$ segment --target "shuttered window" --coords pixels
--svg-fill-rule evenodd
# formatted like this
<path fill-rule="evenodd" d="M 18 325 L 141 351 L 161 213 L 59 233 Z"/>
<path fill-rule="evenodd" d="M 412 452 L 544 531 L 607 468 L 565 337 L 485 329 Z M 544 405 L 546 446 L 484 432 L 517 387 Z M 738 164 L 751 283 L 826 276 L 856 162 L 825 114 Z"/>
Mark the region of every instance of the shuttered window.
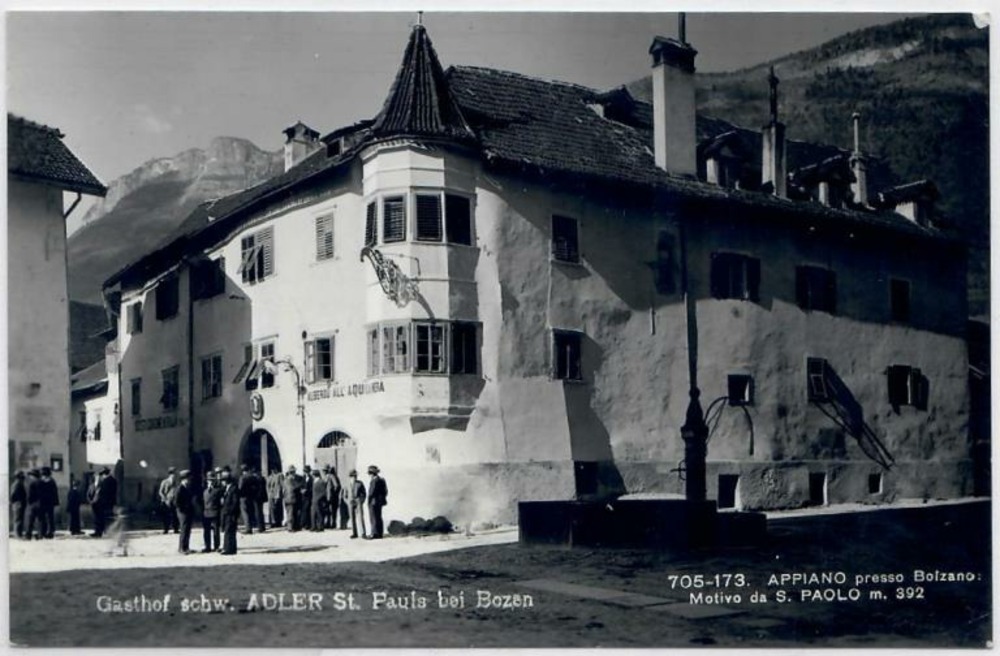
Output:
<path fill-rule="evenodd" d="M 272 369 L 264 367 L 263 364 L 265 361 L 274 362 L 275 345 L 273 341 L 260 344 L 259 348 L 261 367 L 259 374 L 261 388 L 270 388 L 274 386 L 275 375 Z"/>
<path fill-rule="evenodd" d="M 440 195 L 417 194 L 415 198 L 416 204 L 416 239 L 422 241 L 442 241 L 442 211 Z"/>
<path fill-rule="evenodd" d="M 409 371 L 409 345 L 410 327 L 407 323 L 400 325 L 387 325 L 382 327 L 382 347 L 383 351 L 382 366 L 383 373 L 401 373 Z"/>
<path fill-rule="evenodd" d="M 367 206 L 366 213 L 365 236 L 365 246 L 374 246 L 377 241 L 377 204 L 371 201 Z"/>
<path fill-rule="evenodd" d="M 176 274 L 170 274 L 161 280 L 157 286 L 155 294 L 156 310 L 156 316 L 157 320 L 165 320 L 173 317 L 177 315 L 179 307 L 179 280 Z"/>
<path fill-rule="evenodd" d="M 406 237 L 406 221 L 405 196 L 391 196 L 383 199 L 383 243 L 403 241 Z"/>
<path fill-rule="evenodd" d="M 202 400 L 205 401 L 214 398 L 222 397 L 222 355 L 214 355 L 201 359 L 201 372 Z"/>
<path fill-rule="evenodd" d="M 798 305 L 802 308 L 808 310 L 817 310 L 832 313 L 836 312 L 836 277 L 834 272 L 823 268 L 811 266 L 799 266 L 796 270 L 796 296 Z"/>
<path fill-rule="evenodd" d="M 448 194 L 445 198 L 446 239 L 449 243 L 471 245 L 472 241 L 471 216 L 471 204 L 469 198 Z"/>
<path fill-rule="evenodd" d="M 131 408 L 130 406 L 131 416 L 141 416 L 141 378 L 135 378 L 130 380 L 131 396 Z"/>
<path fill-rule="evenodd" d="M 160 403 L 165 411 L 169 411 L 176 410 L 179 405 L 179 366 L 174 366 L 161 371 L 162 379 L 162 393 L 160 399 Z"/>
<path fill-rule="evenodd" d="M 760 275 L 760 260 L 745 255 L 733 253 L 713 253 L 711 257 L 711 290 L 713 297 L 720 299 L 736 299 L 754 301 L 759 301 Z"/>
<path fill-rule="evenodd" d="M 128 334 L 132 334 L 141 333 L 143 329 L 142 319 L 143 321 L 142 302 L 140 301 L 129 306 L 127 316 L 127 330 Z"/>
<path fill-rule="evenodd" d="M 367 343 L 368 347 L 367 358 L 367 375 L 371 377 L 379 375 L 380 371 L 379 331 L 377 327 L 367 332 Z"/>
<path fill-rule="evenodd" d="M 446 332 L 444 324 L 414 323 L 416 348 L 415 371 L 426 373 L 447 373 L 446 344 Z"/>
<path fill-rule="evenodd" d="M 306 343 L 306 358 L 307 382 L 330 381 L 334 379 L 334 337 L 321 337 Z"/>
<path fill-rule="evenodd" d="M 927 410 L 929 386 L 927 378 L 923 376 L 920 369 L 902 365 L 891 365 L 887 371 L 888 395 L 890 405 L 896 408 L 907 405 L 913 406 L 919 410 Z"/>
<path fill-rule="evenodd" d="M 241 243 L 242 260 L 240 270 L 243 282 L 250 284 L 261 282 L 274 273 L 274 231 L 272 225 L 257 232 L 242 238 Z"/>
<path fill-rule="evenodd" d="M 332 259 L 334 256 L 334 215 L 331 213 L 315 218 L 316 256 L 317 261 Z"/>
<path fill-rule="evenodd" d="M 559 262 L 579 263 L 578 223 L 575 219 L 563 216 L 552 215 L 552 238 L 551 245 L 553 258 Z"/>

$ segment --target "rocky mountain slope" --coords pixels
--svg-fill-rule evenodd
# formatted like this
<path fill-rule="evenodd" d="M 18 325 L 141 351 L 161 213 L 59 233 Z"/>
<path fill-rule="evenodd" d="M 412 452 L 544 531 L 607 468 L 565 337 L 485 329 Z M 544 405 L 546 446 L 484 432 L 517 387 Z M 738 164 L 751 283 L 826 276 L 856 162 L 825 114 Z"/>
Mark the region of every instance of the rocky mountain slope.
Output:
<path fill-rule="evenodd" d="M 795 53 L 758 66 L 723 74 L 698 74 L 697 103 L 699 112 L 757 130 L 768 120 L 768 68 L 773 65 L 779 81 L 779 112 L 790 139 L 825 143 L 852 148 L 851 114 L 856 110 L 862 115 L 862 150 L 883 160 L 895 175 L 895 183 L 930 178 L 941 190 L 941 209 L 954 221 L 970 245 L 969 295 L 971 316 L 988 313 L 989 171 L 989 95 L 988 30 L 976 28 L 970 15 L 936 15 L 899 21 L 844 35 L 813 49 Z M 627 85 L 632 94 L 644 100 L 650 100 L 650 80 L 646 78 Z"/>
<path fill-rule="evenodd" d="M 282 152 L 265 152 L 243 138 L 217 137 L 204 149 L 190 149 L 172 157 L 152 160 L 111 183 L 107 196 L 89 209 L 83 220 L 84 226 L 69 237 L 70 297 L 76 300 L 99 304 L 102 281 L 126 264 L 160 243 L 199 203 L 249 187 L 283 171 Z"/>

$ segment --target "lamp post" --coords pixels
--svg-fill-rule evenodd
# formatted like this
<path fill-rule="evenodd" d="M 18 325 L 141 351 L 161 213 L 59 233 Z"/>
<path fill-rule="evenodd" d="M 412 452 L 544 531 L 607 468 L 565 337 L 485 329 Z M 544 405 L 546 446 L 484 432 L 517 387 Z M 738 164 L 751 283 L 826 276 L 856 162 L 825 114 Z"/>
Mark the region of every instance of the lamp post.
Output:
<path fill-rule="evenodd" d="M 302 471 L 304 471 L 307 462 L 306 449 L 305 397 L 305 390 L 301 383 L 301 375 L 296 365 L 292 362 L 291 358 L 283 358 L 278 360 L 265 362 L 265 368 L 269 368 L 275 370 L 281 370 L 290 371 L 294 374 L 297 394 L 297 412 L 300 418 L 302 456 Z"/>

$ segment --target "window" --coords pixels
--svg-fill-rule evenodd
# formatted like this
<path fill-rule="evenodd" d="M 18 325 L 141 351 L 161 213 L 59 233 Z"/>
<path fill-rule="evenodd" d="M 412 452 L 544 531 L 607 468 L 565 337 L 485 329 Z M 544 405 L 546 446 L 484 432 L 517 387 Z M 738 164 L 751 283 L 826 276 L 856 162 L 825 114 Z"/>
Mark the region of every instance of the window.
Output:
<path fill-rule="evenodd" d="M 576 220 L 565 216 L 552 215 L 552 258 L 561 262 L 578 263 L 580 259 L 578 237 L 578 226 Z"/>
<path fill-rule="evenodd" d="M 101 415 L 99 411 L 95 413 L 96 417 L 94 424 L 93 434 L 92 441 L 101 441 Z"/>
<path fill-rule="evenodd" d="M 253 362 L 254 349 L 252 344 L 244 344 L 244 357 L 243 362 L 232 382 L 236 384 L 242 381 L 247 374 Z"/>
<path fill-rule="evenodd" d="M 662 231 L 658 233 L 656 257 L 654 268 L 655 284 L 656 292 L 661 295 L 673 295 L 676 291 L 673 255 L 675 244 L 674 236 L 670 232 Z"/>
<path fill-rule="evenodd" d="M 203 401 L 222 396 L 222 355 L 213 355 L 201 359 L 201 375 L 202 397 Z"/>
<path fill-rule="evenodd" d="M 315 218 L 316 254 L 316 261 L 322 261 L 334 258 L 334 216 L 332 212 Z"/>
<path fill-rule="evenodd" d="M 261 388 L 269 388 L 273 387 L 275 378 L 273 370 L 263 366 L 263 362 L 275 362 L 275 346 L 274 342 L 266 342 L 259 345 L 260 359 L 261 366 L 258 372 L 260 379 L 260 384 Z"/>
<path fill-rule="evenodd" d="M 832 313 L 836 311 L 836 277 L 834 272 L 828 269 L 810 266 L 798 266 L 796 270 L 796 297 L 798 305 L 804 310 L 817 310 Z"/>
<path fill-rule="evenodd" d="M 730 508 L 736 508 L 738 504 L 738 488 L 739 476 L 732 474 L 720 474 L 718 477 L 718 491 L 717 500 L 719 509 Z"/>
<path fill-rule="evenodd" d="M 415 198 L 416 204 L 416 239 L 420 241 L 435 241 L 440 242 L 442 238 L 442 230 L 441 199 L 440 195 L 417 194 Z"/>
<path fill-rule="evenodd" d="M 882 492 L 883 478 L 882 473 L 869 474 L 868 481 L 868 491 L 870 495 L 879 494 Z"/>
<path fill-rule="evenodd" d="M 162 393 L 160 398 L 160 402 L 165 411 L 177 410 L 179 403 L 179 366 L 174 366 L 162 371 Z"/>
<path fill-rule="evenodd" d="M 929 384 L 927 378 L 923 376 L 920 369 L 902 365 L 894 365 L 889 367 L 887 371 L 889 404 L 895 408 L 907 405 L 913 406 L 919 410 L 926 410 L 929 396 Z"/>
<path fill-rule="evenodd" d="M 193 265 L 191 271 L 192 295 L 194 299 L 208 299 L 225 292 L 225 278 L 224 257 L 213 260 L 203 260 Z"/>
<path fill-rule="evenodd" d="M 128 306 L 127 315 L 127 333 L 132 334 L 141 333 L 143 316 L 142 309 L 142 302 L 140 301 Z"/>
<path fill-rule="evenodd" d="M 141 416 L 141 378 L 136 378 L 130 380 L 131 396 L 131 416 Z"/>
<path fill-rule="evenodd" d="M 254 284 L 262 281 L 274 274 L 274 262 L 273 258 L 274 240 L 273 225 L 257 232 L 242 238 L 241 243 L 242 258 L 240 271 L 243 283 Z"/>
<path fill-rule="evenodd" d="M 406 217 L 405 196 L 394 196 L 383 198 L 383 242 L 386 243 L 402 241 L 406 239 Z"/>
<path fill-rule="evenodd" d="M 334 380 L 334 338 L 330 336 L 315 339 L 305 343 L 306 353 L 307 382 L 328 381 Z"/>
<path fill-rule="evenodd" d="M 761 275 L 759 259 L 736 253 L 713 253 L 711 257 L 711 290 L 712 296 L 718 299 L 734 299 L 754 301 L 758 301 Z"/>
<path fill-rule="evenodd" d="M 79 432 L 79 437 L 81 442 L 86 442 L 88 430 L 87 429 L 87 413 L 84 409 L 78 412 L 78 419 L 80 427 Z"/>
<path fill-rule="evenodd" d="M 553 330 L 553 349 L 554 353 L 553 362 L 554 366 L 553 377 L 560 380 L 577 381 L 582 381 L 581 353 L 582 349 L 582 335 L 577 332 Z"/>
<path fill-rule="evenodd" d="M 890 279 L 890 313 L 892 321 L 903 323 L 909 322 L 910 318 L 910 282 L 898 279 Z"/>
<path fill-rule="evenodd" d="M 809 505 L 819 506 L 823 506 L 827 505 L 827 481 L 825 472 L 809 472 Z"/>
<path fill-rule="evenodd" d="M 445 325 L 441 324 L 421 323 L 414 323 L 416 348 L 415 371 L 425 373 L 447 373 L 447 363 L 445 353 L 446 340 L 445 333 Z"/>
<path fill-rule="evenodd" d="M 377 239 L 377 204 L 373 201 L 368 204 L 366 210 L 365 239 L 365 246 L 375 246 Z"/>
<path fill-rule="evenodd" d="M 479 348 L 478 344 L 477 325 L 473 323 L 456 322 L 451 325 L 451 374 L 478 374 L 478 354 Z"/>
<path fill-rule="evenodd" d="M 402 325 L 388 325 L 382 327 L 382 348 L 383 352 L 382 363 L 382 373 L 400 373 L 409 371 L 409 324 Z"/>
<path fill-rule="evenodd" d="M 728 404 L 731 406 L 744 406 L 753 405 L 753 380 L 751 376 L 739 374 L 732 374 L 728 376 Z"/>
<path fill-rule="evenodd" d="M 469 198 L 449 194 L 445 196 L 446 238 L 449 243 L 471 245 L 472 241 L 471 216 L 471 204 Z"/>
<path fill-rule="evenodd" d="M 380 372 L 379 361 L 379 355 L 380 351 L 379 346 L 379 330 L 377 327 L 367 331 L 367 342 L 368 346 L 367 357 L 367 374 L 369 377 L 378 376 Z"/>
<path fill-rule="evenodd" d="M 807 358 L 807 386 L 808 400 L 816 402 L 825 402 L 830 400 L 830 393 L 827 382 L 827 371 L 828 365 L 826 360 L 821 358 Z"/>
<path fill-rule="evenodd" d="M 170 274 L 162 279 L 156 288 L 155 296 L 156 308 L 156 320 L 165 320 L 173 317 L 177 315 L 179 307 L 179 280 L 176 274 Z"/>

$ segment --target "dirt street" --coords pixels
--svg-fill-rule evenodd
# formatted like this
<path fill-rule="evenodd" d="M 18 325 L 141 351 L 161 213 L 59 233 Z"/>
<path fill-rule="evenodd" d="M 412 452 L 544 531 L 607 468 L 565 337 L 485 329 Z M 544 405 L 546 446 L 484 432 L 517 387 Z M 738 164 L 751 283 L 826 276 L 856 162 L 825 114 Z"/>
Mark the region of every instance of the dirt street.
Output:
<path fill-rule="evenodd" d="M 156 567 L 11 574 L 11 639 L 15 644 L 38 646 L 256 646 L 293 647 L 401 646 L 442 647 L 614 646 L 623 647 L 798 647 L 984 647 L 992 637 L 989 502 L 978 502 L 848 514 L 790 515 L 771 518 L 769 545 L 756 550 L 710 550 L 686 554 L 523 546 L 493 537 L 494 543 L 377 562 L 343 559 L 344 552 L 329 562 L 245 564 L 199 567 Z M 270 539 L 282 542 L 297 537 L 283 533 Z M 155 536 L 169 544 L 174 536 Z M 391 549 L 393 539 L 379 546 Z"/>

